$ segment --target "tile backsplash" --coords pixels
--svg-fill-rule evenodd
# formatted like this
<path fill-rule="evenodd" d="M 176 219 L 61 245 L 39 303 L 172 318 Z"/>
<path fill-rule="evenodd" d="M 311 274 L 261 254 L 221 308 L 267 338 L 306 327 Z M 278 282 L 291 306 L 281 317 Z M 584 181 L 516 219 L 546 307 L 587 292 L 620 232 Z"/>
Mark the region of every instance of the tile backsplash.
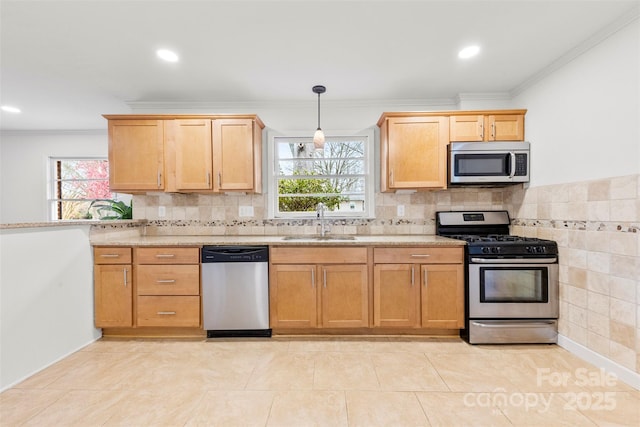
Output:
<path fill-rule="evenodd" d="M 148 219 L 147 234 L 187 235 L 191 234 L 216 235 L 268 235 L 313 234 L 318 232 L 318 220 L 312 217 L 308 219 L 267 219 L 267 195 L 246 195 L 160 194 L 150 193 L 146 195 L 134 195 L 134 219 Z M 328 219 L 332 234 L 435 234 L 435 211 L 442 210 L 482 209 L 504 209 L 504 188 L 465 188 L 430 192 L 418 192 L 410 194 L 380 193 L 375 194 L 375 219 Z M 239 206 L 252 206 L 255 214 L 251 217 L 239 217 Z M 405 205 L 405 215 L 400 217 L 396 214 L 398 205 Z M 165 216 L 160 218 L 158 214 L 160 206 L 164 207 Z"/>
<path fill-rule="evenodd" d="M 512 219 L 512 233 L 555 240 L 560 247 L 560 314 L 559 329 L 561 334 L 635 372 L 640 372 L 640 174 L 592 181 L 545 186 L 527 189 L 511 188 L 504 194 Z"/>

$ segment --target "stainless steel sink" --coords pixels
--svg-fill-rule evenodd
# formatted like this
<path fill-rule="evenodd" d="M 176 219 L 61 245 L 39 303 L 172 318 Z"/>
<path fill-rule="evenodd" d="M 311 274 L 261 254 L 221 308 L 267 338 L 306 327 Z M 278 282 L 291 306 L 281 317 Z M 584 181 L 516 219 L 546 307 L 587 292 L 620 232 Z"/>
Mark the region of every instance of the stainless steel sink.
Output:
<path fill-rule="evenodd" d="M 343 235 L 327 235 L 323 236 L 315 235 L 294 235 L 288 236 L 283 237 L 283 240 L 314 240 L 323 241 L 355 240 L 355 236 Z"/>

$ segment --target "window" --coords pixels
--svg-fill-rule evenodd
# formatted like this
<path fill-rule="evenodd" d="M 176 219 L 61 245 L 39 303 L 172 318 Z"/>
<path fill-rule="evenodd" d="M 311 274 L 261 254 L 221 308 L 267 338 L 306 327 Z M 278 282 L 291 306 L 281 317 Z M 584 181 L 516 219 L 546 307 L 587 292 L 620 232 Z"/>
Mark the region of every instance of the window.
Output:
<path fill-rule="evenodd" d="M 303 137 L 287 136 L 272 136 L 272 162 L 270 209 L 271 216 L 275 218 L 297 217 L 306 218 L 315 216 L 318 203 L 323 203 L 327 208 L 326 215 L 336 217 L 372 217 L 373 179 L 370 150 L 373 139 L 372 131 L 370 133 L 351 136 L 327 136 L 323 150 L 314 150 L 312 137 L 307 134 Z"/>
<path fill-rule="evenodd" d="M 109 190 L 109 180 L 108 160 L 103 158 L 50 158 L 51 181 L 50 214 L 52 219 L 64 220 L 85 219 L 91 219 L 96 212 L 89 213 L 89 207 L 91 202 L 97 199 L 116 199 L 117 195 Z"/>

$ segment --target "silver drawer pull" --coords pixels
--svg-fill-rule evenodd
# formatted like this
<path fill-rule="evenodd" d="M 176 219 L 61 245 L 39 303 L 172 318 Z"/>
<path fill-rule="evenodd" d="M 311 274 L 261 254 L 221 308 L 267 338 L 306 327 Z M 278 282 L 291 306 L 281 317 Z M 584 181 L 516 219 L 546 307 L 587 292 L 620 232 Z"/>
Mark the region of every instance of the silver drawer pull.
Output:
<path fill-rule="evenodd" d="M 120 254 L 101 254 L 100 257 L 107 258 L 116 258 L 120 257 Z"/>
<path fill-rule="evenodd" d="M 174 279 L 169 279 L 165 280 L 156 280 L 157 283 L 162 284 L 172 284 L 176 282 L 176 280 Z"/>
<path fill-rule="evenodd" d="M 159 315 L 174 315 L 178 314 L 174 311 L 160 311 L 156 313 Z"/>
<path fill-rule="evenodd" d="M 430 255 L 428 254 L 411 254 L 411 257 L 430 257 Z"/>
<path fill-rule="evenodd" d="M 156 254 L 156 257 L 159 258 L 170 258 L 175 257 L 175 254 Z"/>

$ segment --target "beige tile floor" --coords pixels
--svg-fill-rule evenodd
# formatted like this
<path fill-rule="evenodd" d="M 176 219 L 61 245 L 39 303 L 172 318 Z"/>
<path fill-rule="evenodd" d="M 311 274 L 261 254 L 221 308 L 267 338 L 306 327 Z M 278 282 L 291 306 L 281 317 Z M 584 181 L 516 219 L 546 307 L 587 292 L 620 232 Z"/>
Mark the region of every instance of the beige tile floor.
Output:
<path fill-rule="evenodd" d="M 158 340 L 100 340 L 0 394 L 0 426 L 388 426 L 583 426 L 640 426 L 640 391 L 635 390 L 557 346 L 471 346 L 457 339 L 393 338 L 280 338 L 184 341 Z"/>

